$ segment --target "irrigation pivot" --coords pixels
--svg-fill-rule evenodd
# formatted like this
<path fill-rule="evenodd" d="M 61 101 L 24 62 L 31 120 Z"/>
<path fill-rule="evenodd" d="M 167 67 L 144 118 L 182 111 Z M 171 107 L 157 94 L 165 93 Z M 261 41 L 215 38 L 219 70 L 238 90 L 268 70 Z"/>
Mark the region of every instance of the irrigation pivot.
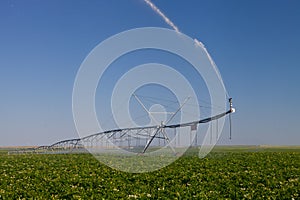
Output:
<path fill-rule="evenodd" d="M 197 126 L 201 124 L 205 124 L 219 119 L 228 115 L 235 112 L 235 110 L 232 105 L 232 98 L 229 99 L 230 104 L 228 110 L 219 114 L 205 118 L 189 122 L 174 124 L 168 124 L 171 120 L 187 101 L 187 99 L 166 122 L 161 122 L 157 125 L 141 127 L 124 128 L 109 130 L 102 132 L 96 133 L 80 138 L 64 140 L 55 143 L 47 146 L 40 146 L 36 148 L 24 149 L 20 149 L 9 153 L 65 153 L 88 152 L 102 152 L 106 151 L 113 152 L 114 149 L 123 149 L 134 153 L 141 154 L 147 153 L 152 145 L 153 149 L 160 147 L 162 143 L 170 147 L 173 153 L 176 153 L 175 146 L 180 144 L 180 140 L 174 141 L 171 145 L 170 133 L 176 133 L 171 140 L 176 140 L 175 137 L 177 134 L 179 139 L 184 137 L 178 135 L 182 133 L 176 129 L 178 129 L 189 127 L 191 132 L 197 130 Z M 231 120 L 230 122 L 230 139 L 231 137 Z M 153 141 L 157 140 L 155 144 Z"/>

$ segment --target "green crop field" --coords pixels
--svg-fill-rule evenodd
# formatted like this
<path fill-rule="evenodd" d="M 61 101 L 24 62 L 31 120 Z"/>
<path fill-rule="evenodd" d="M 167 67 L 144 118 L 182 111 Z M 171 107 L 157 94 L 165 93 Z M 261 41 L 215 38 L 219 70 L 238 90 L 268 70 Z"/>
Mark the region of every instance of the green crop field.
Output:
<path fill-rule="evenodd" d="M 0 151 L 0 199 L 126 199 L 212 199 L 300 199 L 300 148 L 287 149 L 283 147 L 274 148 L 268 147 L 264 148 L 258 147 L 218 147 L 204 159 L 197 158 L 197 149 L 191 150 L 172 164 L 167 167 L 151 173 L 135 174 L 127 173 L 114 170 L 102 164 L 89 154 L 68 154 L 46 155 L 38 154 L 16 155 L 8 155 L 5 150 Z"/>

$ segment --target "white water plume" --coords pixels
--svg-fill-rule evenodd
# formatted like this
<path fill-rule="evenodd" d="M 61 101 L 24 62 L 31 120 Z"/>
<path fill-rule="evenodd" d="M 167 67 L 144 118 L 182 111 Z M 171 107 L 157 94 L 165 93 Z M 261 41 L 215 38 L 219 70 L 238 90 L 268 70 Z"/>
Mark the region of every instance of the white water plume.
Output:
<path fill-rule="evenodd" d="M 160 11 L 160 9 L 149 0 L 144 0 L 153 10 L 163 18 L 166 23 L 172 27 L 175 31 L 179 33 L 180 32 L 178 28 L 165 14 Z"/>
<path fill-rule="evenodd" d="M 227 96 L 228 98 L 229 96 L 229 95 L 226 89 L 224 84 L 220 73 L 215 63 L 211 57 L 203 43 L 199 41 L 196 38 L 194 39 L 195 45 L 200 47 L 204 50 L 207 55 L 210 62 L 218 77 L 221 82 L 222 83 Z M 180 33 L 179 29 L 164 13 L 154 4 L 149 0 L 144 0 L 155 12 L 163 18 L 166 23 L 170 26 L 178 33 Z"/>
<path fill-rule="evenodd" d="M 195 38 L 194 41 L 196 45 L 202 48 L 207 55 L 208 58 L 211 64 L 211 65 L 215 71 L 218 77 L 218 78 L 222 84 L 224 88 L 225 92 L 228 98 L 229 96 L 229 95 L 225 87 L 224 83 L 222 79 L 222 77 L 219 70 L 218 70 L 217 66 L 211 57 L 203 43 L 199 41 Z"/>

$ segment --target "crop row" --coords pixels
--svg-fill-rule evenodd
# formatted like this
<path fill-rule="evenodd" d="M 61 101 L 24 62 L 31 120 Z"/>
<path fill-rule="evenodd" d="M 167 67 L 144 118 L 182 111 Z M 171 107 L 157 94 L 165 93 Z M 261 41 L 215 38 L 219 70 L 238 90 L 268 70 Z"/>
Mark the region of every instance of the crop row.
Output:
<path fill-rule="evenodd" d="M 274 199 L 299 199 L 300 189 L 299 179 L 300 171 L 300 152 L 220 152 L 212 153 L 202 160 L 195 155 L 183 156 L 169 166 L 151 173 L 134 174 L 117 171 L 102 164 L 92 156 L 87 154 L 41 155 L 0 155 L 0 199 L 115 199 L 119 198 L 182 199 L 189 199 L 193 198 L 200 199 Z"/>

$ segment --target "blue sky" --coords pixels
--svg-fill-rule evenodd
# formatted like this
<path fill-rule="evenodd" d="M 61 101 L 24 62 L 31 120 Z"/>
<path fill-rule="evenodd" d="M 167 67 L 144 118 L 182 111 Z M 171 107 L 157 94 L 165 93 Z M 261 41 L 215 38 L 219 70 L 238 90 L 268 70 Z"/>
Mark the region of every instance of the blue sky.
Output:
<path fill-rule="evenodd" d="M 141 27 L 170 27 L 141 0 L 80 1 L 62 0 L 41 1 L 31 0 L 2 0 L 0 6 L 0 146 L 48 144 L 62 139 L 78 137 L 72 117 L 72 90 L 77 71 L 84 59 L 93 48 L 102 41 L 115 34 L 129 29 Z M 233 116 L 234 131 L 232 140 L 228 141 L 228 127 L 225 126 L 220 144 L 251 144 L 300 145 L 300 135 L 298 126 L 300 107 L 299 80 L 300 64 L 300 2 L 296 0 L 249 1 L 231 0 L 226 1 L 220 0 L 204 1 L 194 0 L 188 1 L 152 0 L 179 28 L 182 32 L 203 42 L 218 66 L 228 91 L 233 98 L 237 112 Z"/>

